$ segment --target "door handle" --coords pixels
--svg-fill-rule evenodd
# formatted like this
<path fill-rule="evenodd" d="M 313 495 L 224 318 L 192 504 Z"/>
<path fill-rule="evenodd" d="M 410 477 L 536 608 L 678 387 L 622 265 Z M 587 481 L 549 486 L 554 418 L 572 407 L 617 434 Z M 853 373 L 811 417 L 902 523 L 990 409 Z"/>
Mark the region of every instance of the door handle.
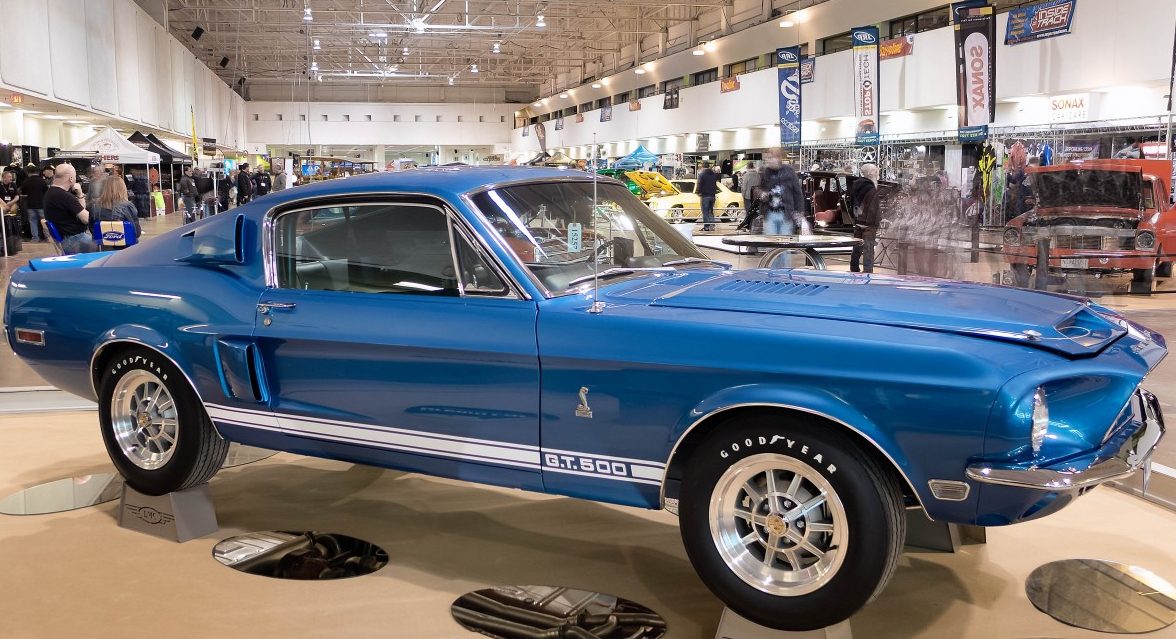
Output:
<path fill-rule="evenodd" d="M 292 310 L 296 307 L 296 303 L 284 302 L 262 302 L 257 304 L 257 308 L 260 313 L 264 315 L 269 313 L 272 310 Z"/>

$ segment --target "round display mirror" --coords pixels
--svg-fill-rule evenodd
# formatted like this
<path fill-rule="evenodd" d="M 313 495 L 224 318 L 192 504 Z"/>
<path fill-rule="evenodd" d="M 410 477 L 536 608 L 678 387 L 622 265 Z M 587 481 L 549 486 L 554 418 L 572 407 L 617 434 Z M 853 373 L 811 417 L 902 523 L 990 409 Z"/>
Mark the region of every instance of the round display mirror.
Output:
<path fill-rule="evenodd" d="M 519 637 L 577 637 L 585 639 L 657 639 L 666 635 L 666 624 L 663 618 L 645 606 L 607 594 L 561 587 L 541 586 L 502 586 L 470 592 L 457 599 L 450 608 L 455 620 L 467 630 L 498 639 L 511 639 Z"/>
<path fill-rule="evenodd" d="M 231 443 L 224 462 L 221 468 L 231 468 L 259 461 L 276 455 L 277 451 L 254 447 L 235 443 Z"/>
<path fill-rule="evenodd" d="M 1035 607 L 1057 620 L 1070 626 L 1108 633 L 1149 633 L 1176 623 L 1176 589 L 1162 578 L 1147 570 L 1134 566 L 1101 560 L 1075 559 L 1048 563 L 1032 571 L 1026 582 L 1027 595 Z"/>
<path fill-rule="evenodd" d="M 119 499 L 124 482 L 120 475 L 109 473 L 102 473 L 61 479 L 27 488 L 0 499 L 0 514 L 15 515 L 35 515 L 55 513 L 84 508 Z"/>
<path fill-rule="evenodd" d="M 265 531 L 245 534 L 226 539 L 213 546 L 213 557 L 221 564 L 246 573 L 275 578 L 299 580 L 324 580 L 356 577 L 374 572 L 387 565 L 388 555 L 383 549 L 370 542 L 339 534 L 314 532 Z"/>

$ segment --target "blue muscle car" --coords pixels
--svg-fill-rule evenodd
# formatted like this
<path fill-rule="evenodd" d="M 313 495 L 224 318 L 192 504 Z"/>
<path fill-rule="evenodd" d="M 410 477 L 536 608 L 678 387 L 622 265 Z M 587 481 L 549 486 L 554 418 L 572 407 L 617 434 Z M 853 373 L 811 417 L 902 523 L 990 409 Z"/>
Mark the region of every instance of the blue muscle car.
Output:
<path fill-rule="evenodd" d="M 116 467 L 136 490 L 158 495 L 207 481 L 219 470 L 229 442 L 678 513 L 685 549 L 703 580 L 733 611 L 764 625 L 793 631 L 827 626 L 849 617 L 885 587 L 904 544 L 906 507 L 919 507 L 935 520 L 995 527 L 1048 515 L 1100 483 L 1127 475 L 1144 465 L 1164 430 L 1156 399 L 1138 386 L 1167 352 L 1164 338 L 1084 299 L 1014 289 L 937 280 L 803 270 L 733 270 L 712 260 L 646 208 L 618 181 L 557 169 L 457 168 L 370 175 L 288 189 L 118 253 L 35 260 L 12 277 L 4 318 L 12 349 L 53 385 L 99 402 L 102 435 Z"/>

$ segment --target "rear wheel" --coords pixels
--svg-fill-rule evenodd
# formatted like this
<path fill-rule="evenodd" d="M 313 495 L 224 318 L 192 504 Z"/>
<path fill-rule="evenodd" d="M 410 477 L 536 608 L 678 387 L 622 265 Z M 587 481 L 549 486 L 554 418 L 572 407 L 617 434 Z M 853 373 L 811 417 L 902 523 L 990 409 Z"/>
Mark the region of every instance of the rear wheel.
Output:
<path fill-rule="evenodd" d="M 763 626 L 797 632 L 826 627 L 847 619 L 880 592 L 893 574 L 905 537 L 905 517 L 898 483 L 856 442 L 825 424 L 788 416 L 761 414 L 727 423 L 705 438 L 692 454 L 682 486 L 680 505 L 680 528 L 689 558 L 704 582 L 731 610 Z"/>
<path fill-rule="evenodd" d="M 191 487 L 207 481 L 221 468 L 230 444 L 217 435 L 198 398 L 180 371 L 168 360 L 156 352 L 143 348 L 132 348 L 119 353 L 106 362 L 99 394 L 99 413 L 103 439 L 113 463 L 131 487 L 144 494 L 161 495 Z"/>

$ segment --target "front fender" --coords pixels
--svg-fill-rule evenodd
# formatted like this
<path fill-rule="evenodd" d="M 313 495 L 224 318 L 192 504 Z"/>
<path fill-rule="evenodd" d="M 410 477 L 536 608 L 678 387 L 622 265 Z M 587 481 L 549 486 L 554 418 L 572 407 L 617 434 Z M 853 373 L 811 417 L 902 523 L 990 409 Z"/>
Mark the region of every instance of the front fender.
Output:
<path fill-rule="evenodd" d="M 893 440 L 891 436 L 855 407 L 831 392 L 810 388 L 795 388 L 771 384 L 751 384 L 723 389 L 700 402 L 679 421 L 671 432 L 671 451 L 667 461 L 667 470 L 671 466 L 680 446 L 694 429 L 727 411 L 749 407 L 766 407 L 783 408 L 807 413 L 824 418 L 852 431 L 872 444 L 914 490 L 921 505 L 927 503 L 923 482 L 912 481 L 915 472 L 906 456 Z"/>

